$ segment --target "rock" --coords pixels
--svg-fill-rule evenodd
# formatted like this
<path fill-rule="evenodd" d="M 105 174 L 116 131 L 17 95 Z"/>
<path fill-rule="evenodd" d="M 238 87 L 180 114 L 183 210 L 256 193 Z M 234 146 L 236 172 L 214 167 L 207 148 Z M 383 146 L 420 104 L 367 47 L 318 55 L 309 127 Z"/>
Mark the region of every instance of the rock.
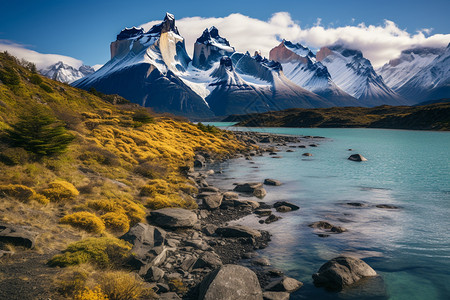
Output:
<path fill-rule="evenodd" d="M 281 206 L 285 206 L 290 207 L 293 211 L 301 209 L 300 208 L 300 207 L 296 205 L 286 201 L 279 201 L 277 202 L 272 206 L 276 208 Z"/>
<path fill-rule="evenodd" d="M 286 150 L 286 152 L 295 152 L 295 151 L 291 149 L 287 149 L 289 150 Z"/>
<path fill-rule="evenodd" d="M 252 200 L 235 200 L 234 202 L 234 206 L 247 206 L 253 208 L 251 209 L 256 209 L 260 207 L 260 203 L 256 201 Z"/>
<path fill-rule="evenodd" d="M 376 205 L 377 208 L 388 209 L 399 209 L 399 207 L 394 205 L 386 204 L 379 204 L 381 205 Z"/>
<path fill-rule="evenodd" d="M 273 138 L 271 137 L 265 137 L 261 139 L 260 142 L 261 143 L 273 143 Z"/>
<path fill-rule="evenodd" d="M 194 161 L 194 167 L 197 168 L 203 168 L 206 164 L 206 159 L 201 155 L 197 154 L 196 156 L 195 154 Z"/>
<path fill-rule="evenodd" d="M 13 253 L 12 251 L 0 250 L 0 258 L 6 257 L 10 257 L 14 254 Z"/>
<path fill-rule="evenodd" d="M 310 153 L 303 153 L 302 156 L 314 156 Z"/>
<path fill-rule="evenodd" d="M 257 253 L 253 252 L 247 252 L 242 254 L 242 258 L 247 259 L 253 258 L 257 256 Z"/>
<path fill-rule="evenodd" d="M 358 202 L 350 202 L 346 203 L 347 205 L 357 207 L 362 207 L 366 206 L 366 204 Z"/>
<path fill-rule="evenodd" d="M 269 266 L 270 264 L 270 263 L 269 259 L 260 257 L 261 258 L 256 258 L 252 260 L 252 263 L 256 265 L 263 266 Z"/>
<path fill-rule="evenodd" d="M 313 274 L 312 277 L 316 286 L 323 286 L 329 289 L 340 291 L 345 287 L 351 285 L 356 282 L 365 277 L 377 276 L 377 273 L 372 268 L 363 261 L 357 258 L 340 256 L 332 259 L 320 267 L 317 273 Z"/>
<path fill-rule="evenodd" d="M 197 260 L 197 259 L 189 255 L 190 256 L 187 256 L 185 260 L 182 262 L 180 266 L 182 270 L 187 271 L 191 271 L 193 267 Z"/>
<path fill-rule="evenodd" d="M 164 276 L 165 272 L 161 269 L 155 266 L 153 266 L 149 268 L 147 272 L 144 276 L 144 279 L 147 281 L 157 282 L 161 280 Z"/>
<path fill-rule="evenodd" d="M 29 248 L 31 249 L 34 248 L 35 244 L 36 237 L 38 236 L 38 233 L 31 230 L 30 231 L 30 227 L 16 225 L 0 224 L 0 242 L 5 243 L 13 244 L 15 246 L 19 246 Z"/>
<path fill-rule="evenodd" d="M 181 300 L 181 298 L 174 292 L 167 292 L 169 293 L 165 293 L 159 294 L 159 298 L 157 299 L 162 300 Z"/>
<path fill-rule="evenodd" d="M 290 294 L 286 292 L 277 292 L 267 291 L 263 293 L 263 299 L 266 300 L 289 300 L 290 296 Z"/>
<path fill-rule="evenodd" d="M 223 195 L 218 193 L 219 194 L 213 194 L 206 196 L 202 198 L 202 202 L 205 207 L 211 210 L 219 208 L 222 203 Z"/>
<path fill-rule="evenodd" d="M 350 156 L 349 155 L 348 160 L 349 160 L 361 162 L 362 161 L 367 161 L 367 159 L 361 155 L 359 154 L 354 154 Z"/>
<path fill-rule="evenodd" d="M 202 230 L 206 235 L 211 236 L 214 234 L 217 228 L 217 226 L 212 224 L 206 224 L 203 228 Z"/>
<path fill-rule="evenodd" d="M 272 214 L 273 215 L 271 215 L 267 218 L 266 219 L 264 222 L 264 223 L 269 224 L 279 220 L 280 218 L 281 220 L 281 218 L 277 216 Z"/>
<path fill-rule="evenodd" d="M 153 223 L 164 228 L 180 228 L 193 227 L 198 221 L 197 215 L 192 211 L 180 208 L 162 208 L 164 209 L 154 210 L 150 212 L 150 216 L 148 218 L 149 222 Z"/>
<path fill-rule="evenodd" d="M 263 184 L 258 182 L 252 182 L 254 183 L 249 183 L 237 184 L 234 189 L 234 191 L 246 193 L 253 193 L 255 189 L 260 188 L 262 188 Z"/>
<path fill-rule="evenodd" d="M 237 200 L 239 197 L 237 193 L 233 192 L 226 192 L 224 193 L 223 194 L 223 200 Z"/>
<path fill-rule="evenodd" d="M 272 210 L 268 209 L 258 209 L 253 212 L 259 216 L 270 216 L 272 214 Z"/>
<path fill-rule="evenodd" d="M 164 293 L 170 292 L 169 291 L 170 289 L 168 285 L 164 283 L 158 283 L 157 286 L 157 290 L 158 288 L 157 292 Z"/>
<path fill-rule="evenodd" d="M 267 271 L 267 274 L 272 277 L 279 277 L 283 276 L 283 271 L 278 269 L 271 269 Z"/>
<path fill-rule="evenodd" d="M 225 265 L 208 274 L 199 285 L 199 300 L 210 300 L 225 299 L 230 300 L 234 299 L 259 300 L 263 299 L 261 288 L 257 277 L 255 273 L 249 269 L 245 267 L 237 265 Z"/>
<path fill-rule="evenodd" d="M 212 269 L 215 269 L 221 266 L 222 266 L 222 262 L 220 258 L 216 253 L 212 252 L 204 252 L 196 261 L 194 265 L 193 264 L 193 269 L 200 268 L 204 268 L 208 267 Z"/>
<path fill-rule="evenodd" d="M 292 211 L 292 208 L 291 208 L 287 206 L 284 205 L 276 207 L 276 211 L 279 212 L 287 212 Z"/>
<path fill-rule="evenodd" d="M 204 187 L 200 188 L 200 192 L 211 192 L 215 193 L 219 192 L 219 189 L 216 187 L 210 186 L 206 186 L 208 187 Z"/>
<path fill-rule="evenodd" d="M 272 156 L 272 158 L 281 158 L 283 157 L 278 155 L 276 156 Z"/>
<path fill-rule="evenodd" d="M 224 237 L 234 237 L 232 238 L 243 237 L 257 238 L 261 237 L 261 233 L 259 231 L 252 229 L 248 227 L 237 225 L 233 225 L 235 226 L 219 227 L 216 231 L 216 233 Z"/>
<path fill-rule="evenodd" d="M 298 148 L 306 148 L 306 145 L 298 145 Z"/>
<path fill-rule="evenodd" d="M 347 230 L 346 228 L 339 226 L 334 226 L 331 228 L 331 232 L 339 233 L 346 232 Z"/>
<path fill-rule="evenodd" d="M 289 293 L 293 292 L 297 290 L 303 286 L 303 283 L 295 279 L 288 277 L 284 277 L 280 279 L 270 283 L 265 289 L 265 290 L 270 291 L 289 292 Z"/>
<path fill-rule="evenodd" d="M 265 185 L 279 186 L 282 185 L 281 181 L 280 181 L 273 179 L 267 178 L 269 179 L 265 179 L 264 182 Z"/>
<path fill-rule="evenodd" d="M 187 246 L 190 246 L 197 249 L 205 251 L 207 250 L 211 250 L 211 247 L 202 240 L 184 240 L 184 244 Z"/>
<path fill-rule="evenodd" d="M 308 146 L 313 147 L 317 147 L 317 145 L 315 144 L 311 144 Z"/>
<path fill-rule="evenodd" d="M 256 197 L 261 199 L 265 197 L 267 193 L 265 189 L 261 187 L 262 188 L 258 188 L 254 189 L 253 194 Z"/>
<path fill-rule="evenodd" d="M 330 229 L 334 226 L 333 225 L 325 221 L 319 221 L 312 223 L 308 225 L 308 226 L 312 228 L 323 229 Z"/>

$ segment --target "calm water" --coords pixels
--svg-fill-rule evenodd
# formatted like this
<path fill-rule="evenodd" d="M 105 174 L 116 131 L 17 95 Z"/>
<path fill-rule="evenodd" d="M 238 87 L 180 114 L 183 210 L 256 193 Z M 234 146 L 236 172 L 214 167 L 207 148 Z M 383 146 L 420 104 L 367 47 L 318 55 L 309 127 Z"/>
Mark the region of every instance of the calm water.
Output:
<path fill-rule="evenodd" d="M 435 132 L 373 129 L 329 129 L 257 128 L 251 130 L 285 134 L 326 136 L 327 140 L 320 140 L 317 148 L 296 149 L 293 153 L 281 152 L 282 158 L 257 157 L 252 161 L 236 159 L 221 166 L 223 174 L 214 175 L 215 184 L 233 189 L 232 183 L 239 181 L 261 181 L 268 177 L 280 180 L 285 184 L 279 187 L 266 187 L 268 194 L 263 201 L 270 203 L 279 200 L 288 200 L 302 207 L 299 211 L 280 214 L 284 219 L 269 225 L 260 225 L 256 216 L 248 216 L 239 222 L 258 228 L 269 230 L 273 235 L 269 248 L 260 251 L 261 255 L 269 258 L 274 266 L 285 270 L 287 274 L 303 282 L 305 286 L 292 295 L 292 299 L 450 299 L 450 132 Z M 382 280 L 376 280 L 339 294 L 326 292 L 313 286 L 311 276 L 323 263 L 340 254 L 349 254 L 362 258 L 381 275 Z M 307 224 L 320 220 L 326 220 L 333 224 L 347 228 L 348 232 L 324 238 L 319 238 Z M 360 163 L 346 160 L 351 153 L 361 153 L 369 161 Z M 402 208 L 397 210 L 375 208 L 376 204 L 392 204 Z M 348 206 L 346 202 L 360 202 L 366 205 L 361 208 Z M 300 155 L 304 152 L 310 152 L 314 156 L 306 159 Z"/>

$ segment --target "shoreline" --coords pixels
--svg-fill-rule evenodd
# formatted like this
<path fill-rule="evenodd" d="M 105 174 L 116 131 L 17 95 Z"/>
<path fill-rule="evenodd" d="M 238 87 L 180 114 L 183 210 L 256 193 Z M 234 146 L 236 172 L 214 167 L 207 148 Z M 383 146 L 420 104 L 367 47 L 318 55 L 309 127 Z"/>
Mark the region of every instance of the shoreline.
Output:
<path fill-rule="evenodd" d="M 187 285 L 188 291 L 184 294 L 183 299 L 197 299 L 202 281 L 208 274 L 221 265 L 236 264 L 248 268 L 256 274 L 262 292 L 266 291 L 269 284 L 288 278 L 284 274 L 283 270 L 275 269 L 268 260 L 258 255 L 257 250 L 267 247 L 272 238 L 269 231 L 250 228 L 241 225 L 237 225 L 239 232 L 229 232 L 229 221 L 234 223 L 242 218 L 253 214 L 260 218 L 259 222 L 269 224 L 280 219 L 276 215 L 271 213 L 275 211 L 275 207 L 264 202 L 265 191 L 263 183 L 258 183 L 257 191 L 264 190 L 263 194 L 247 191 L 234 191 L 219 185 L 213 186 L 208 183 L 207 179 L 215 173 L 210 167 L 220 169 L 220 164 L 238 158 L 244 158 L 249 161 L 255 156 L 270 155 L 276 159 L 279 146 L 290 148 L 299 146 L 306 141 L 311 144 L 324 137 L 281 135 L 251 132 L 233 132 L 239 139 L 247 145 L 247 150 L 217 163 L 205 153 L 196 155 L 196 168 L 188 170 L 185 174 L 199 187 L 199 192 L 195 198 L 199 206 L 196 212 L 199 222 L 192 229 L 168 230 L 166 238 L 169 241 L 177 248 L 172 256 L 158 266 L 164 273 L 166 279 L 177 278 Z M 173 293 L 161 293 L 163 297 L 173 297 Z M 157 283 L 157 289 L 164 291 L 165 286 Z M 286 291 L 282 291 L 272 293 L 282 293 L 281 297 L 286 297 Z M 298 286 L 294 291 L 303 284 L 292 278 Z M 203 262 L 199 267 L 199 259 Z"/>

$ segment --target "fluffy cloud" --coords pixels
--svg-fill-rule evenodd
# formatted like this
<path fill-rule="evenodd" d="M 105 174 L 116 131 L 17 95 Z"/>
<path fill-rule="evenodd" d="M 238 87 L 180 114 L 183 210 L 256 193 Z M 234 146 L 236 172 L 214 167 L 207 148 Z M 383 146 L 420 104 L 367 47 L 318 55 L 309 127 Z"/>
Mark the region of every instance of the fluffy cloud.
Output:
<path fill-rule="evenodd" d="M 415 46 L 444 47 L 450 42 L 450 34 L 440 34 L 430 35 L 430 29 L 425 29 L 412 34 L 398 27 L 393 21 L 385 20 L 383 25 L 378 26 L 361 24 L 341 27 L 326 27 L 322 25 L 320 18 L 311 28 L 303 28 L 291 18 L 290 14 L 286 12 L 277 12 L 267 22 L 240 14 L 234 14 L 221 18 L 211 18 L 193 17 L 185 18 L 175 21 L 181 34 L 185 39 L 188 53 L 192 53 L 195 40 L 199 37 L 204 29 L 211 26 L 217 27 L 221 35 L 229 40 L 231 45 L 241 52 L 249 51 L 252 53 L 257 50 L 261 50 L 263 55 L 268 56 L 270 49 L 279 44 L 283 38 L 294 42 L 299 42 L 313 49 L 317 49 L 323 46 L 340 43 L 352 48 L 361 50 L 365 57 L 369 58 L 375 67 L 379 67 L 391 59 L 399 56 L 401 51 Z M 162 21 L 153 21 L 140 26 L 147 30 L 152 26 Z"/>
<path fill-rule="evenodd" d="M 35 63 L 38 69 L 43 69 L 47 67 L 60 61 L 62 61 L 65 63 L 78 69 L 82 65 L 82 61 L 76 59 L 71 57 L 61 55 L 53 54 L 44 54 L 28 49 L 23 45 L 17 44 L 7 40 L 0 40 L 0 51 L 7 51 L 20 59 L 24 59 L 31 62 Z"/>

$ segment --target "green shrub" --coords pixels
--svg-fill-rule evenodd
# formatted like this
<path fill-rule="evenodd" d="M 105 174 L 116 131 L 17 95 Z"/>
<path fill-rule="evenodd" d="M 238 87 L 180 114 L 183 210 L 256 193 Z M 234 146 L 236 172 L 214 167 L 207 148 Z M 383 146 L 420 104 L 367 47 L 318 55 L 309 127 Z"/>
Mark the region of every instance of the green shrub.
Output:
<path fill-rule="evenodd" d="M 15 184 L 11 184 L 7 185 L 0 185 L 0 195 L 5 195 L 16 198 L 23 201 L 27 201 L 31 198 L 36 194 L 34 190 L 26 186 Z"/>
<path fill-rule="evenodd" d="M 5 84 L 11 86 L 15 86 L 20 84 L 20 77 L 19 75 L 14 68 L 8 66 L 4 66 L 4 67 L 0 69 L 0 81 Z"/>
<path fill-rule="evenodd" d="M 0 152 L 0 161 L 8 165 L 17 165 L 24 164 L 29 161 L 29 156 L 28 152 L 24 149 L 19 147 L 10 147 Z"/>
<path fill-rule="evenodd" d="M 210 125 L 206 125 L 206 126 L 200 122 L 197 124 L 197 128 L 204 132 L 209 133 L 216 134 L 220 132 L 220 131 L 217 127 Z"/>
<path fill-rule="evenodd" d="M 95 265 L 100 268 L 116 268 L 122 266 L 130 254 L 131 246 L 128 242 L 116 238 L 104 237 L 99 238 L 90 238 L 70 244 L 64 252 L 55 256 L 47 263 L 51 266 L 57 266 L 64 267 L 86 263 L 90 263 Z"/>
<path fill-rule="evenodd" d="M 19 121 L 11 126 L 12 128 L 6 130 L 7 135 L 6 139 L 12 146 L 21 147 L 30 152 L 40 155 L 47 155 L 58 154 L 64 151 L 72 140 L 75 139 L 73 135 L 69 134 L 62 124 L 46 110 L 43 108 L 38 106 L 31 109 L 19 117 Z"/>
<path fill-rule="evenodd" d="M 128 231 L 129 229 L 129 222 L 130 222 L 126 214 L 114 212 L 110 212 L 101 216 L 101 218 L 107 228 L 114 232 L 124 233 Z"/>
<path fill-rule="evenodd" d="M 60 219 L 60 223 L 70 225 L 84 230 L 88 232 L 99 233 L 103 232 L 105 229 L 105 225 L 101 219 L 94 214 L 89 212 L 83 211 L 81 212 L 76 212 L 72 214 L 67 215 Z"/>
<path fill-rule="evenodd" d="M 43 82 L 42 78 L 37 74 L 32 74 L 30 77 L 30 82 L 34 84 L 39 85 Z"/>
<path fill-rule="evenodd" d="M 53 89 L 48 85 L 44 83 L 42 83 L 38 85 L 42 88 L 42 89 L 48 93 L 53 93 Z"/>
<path fill-rule="evenodd" d="M 42 191 L 42 194 L 49 198 L 52 202 L 56 202 L 69 200 L 79 195 L 79 191 L 70 183 L 65 181 L 59 180 L 50 183 L 48 187 Z"/>
<path fill-rule="evenodd" d="M 132 117 L 133 121 L 141 123 L 141 124 L 154 123 L 154 117 L 145 109 L 141 109 L 135 112 L 134 113 Z"/>

